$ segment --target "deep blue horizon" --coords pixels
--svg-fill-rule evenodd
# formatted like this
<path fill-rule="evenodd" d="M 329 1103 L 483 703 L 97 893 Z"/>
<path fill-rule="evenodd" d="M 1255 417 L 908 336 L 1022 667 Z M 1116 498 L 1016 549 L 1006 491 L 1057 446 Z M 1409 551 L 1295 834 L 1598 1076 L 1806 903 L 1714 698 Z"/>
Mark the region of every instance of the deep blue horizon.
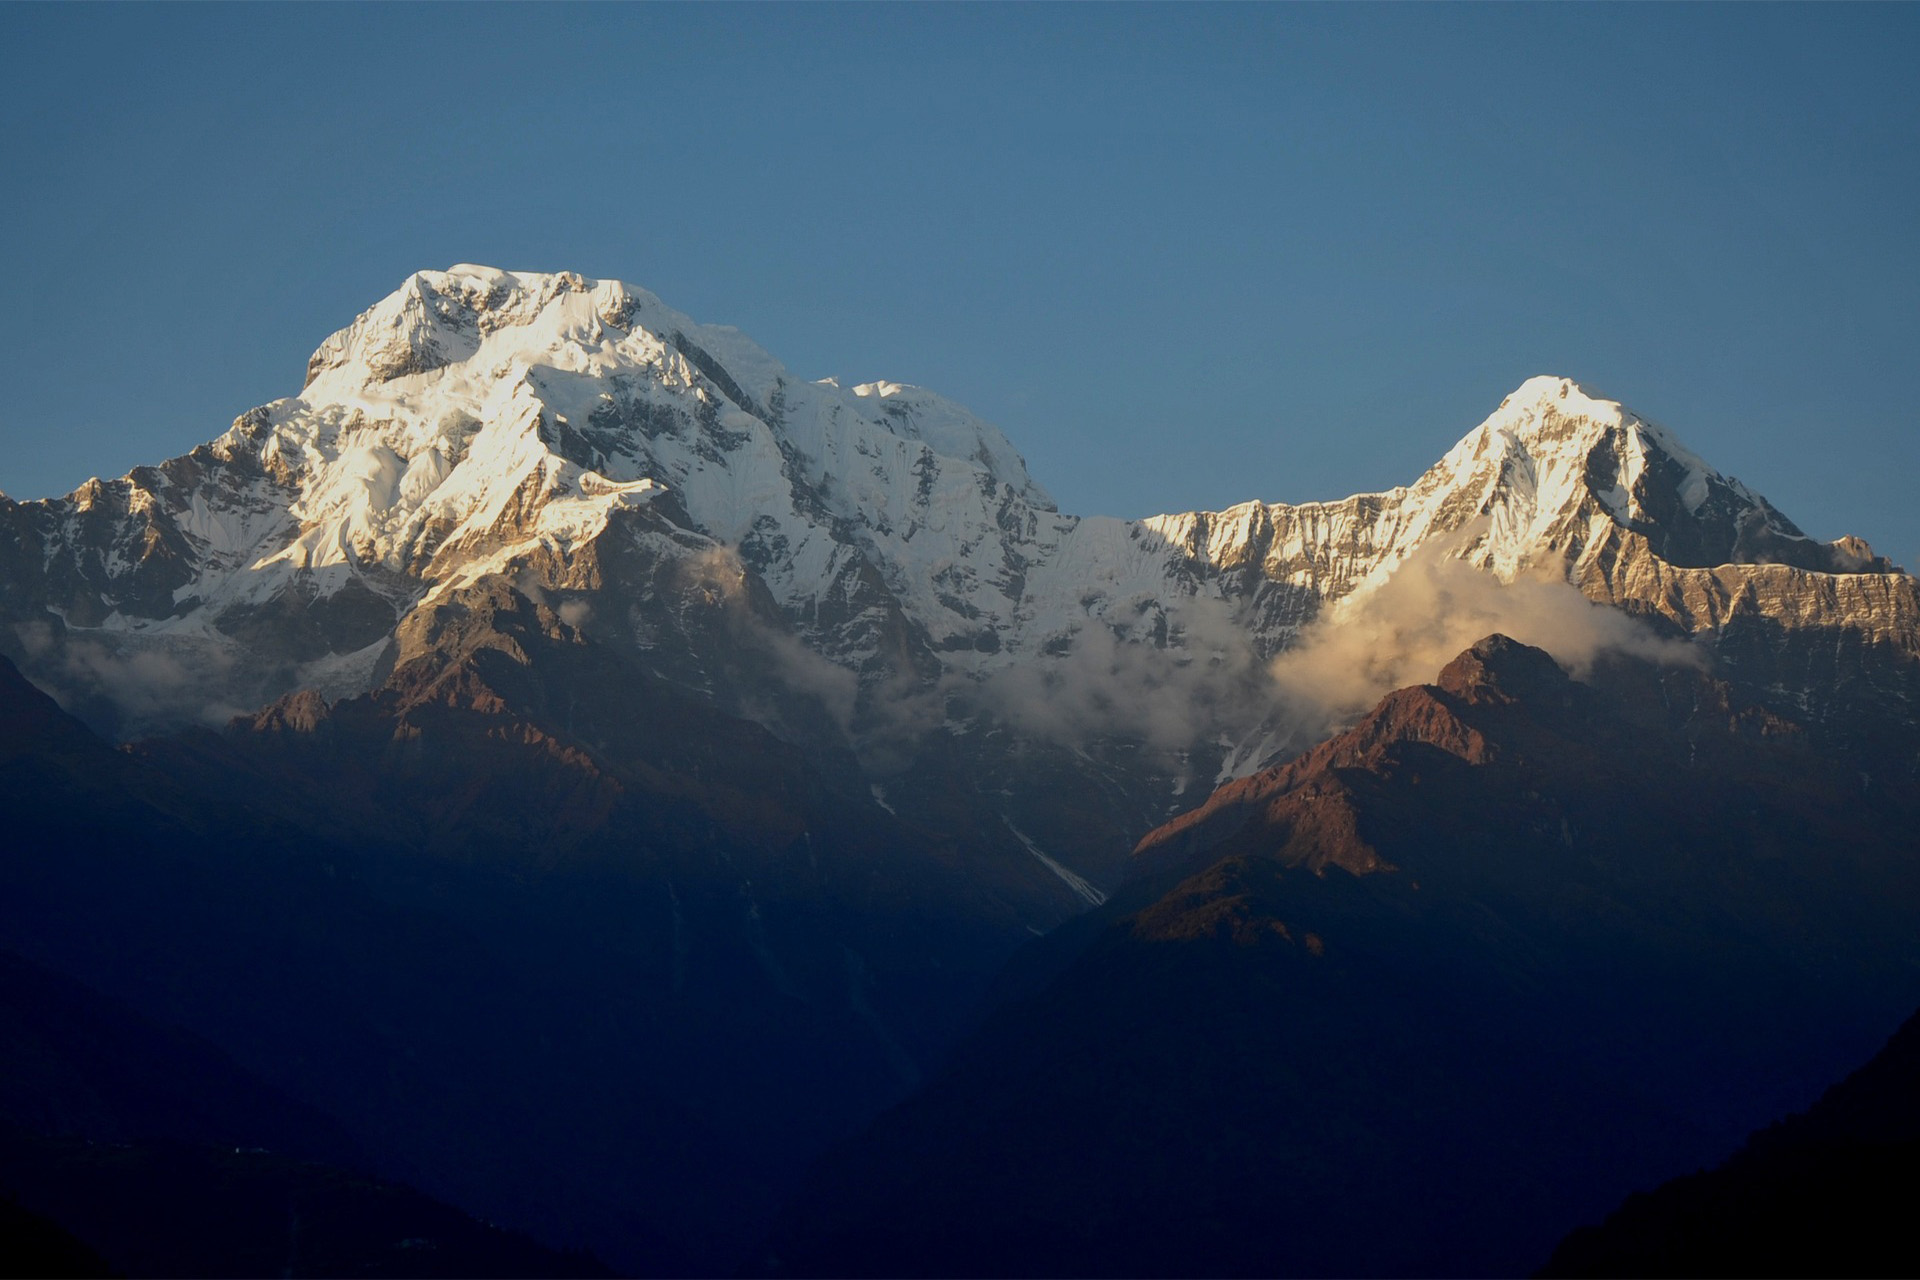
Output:
<path fill-rule="evenodd" d="M 0 12 L 7 71 L 0 222 L 14 251 L 0 333 L 18 371 L 0 414 L 0 491 L 35 498 L 186 451 L 254 404 L 297 393 L 311 349 L 415 271 L 465 261 L 630 280 L 704 322 L 737 325 L 803 377 L 918 382 L 961 401 L 1002 427 L 1067 511 L 1123 515 L 1340 496 L 1409 482 L 1531 374 L 1568 375 L 1653 417 L 1822 539 L 1856 532 L 1908 567 L 1920 567 L 1920 424 L 1905 369 L 1920 345 L 1918 10 L 1910 6 L 1209 7 L 112 7 L 14 6 Z"/>

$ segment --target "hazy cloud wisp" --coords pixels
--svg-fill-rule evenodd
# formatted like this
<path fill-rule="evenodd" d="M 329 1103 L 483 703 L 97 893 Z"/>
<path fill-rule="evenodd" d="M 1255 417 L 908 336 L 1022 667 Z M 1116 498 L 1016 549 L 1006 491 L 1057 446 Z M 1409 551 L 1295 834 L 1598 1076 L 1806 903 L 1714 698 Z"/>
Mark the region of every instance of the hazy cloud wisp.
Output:
<path fill-rule="evenodd" d="M 1268 665 L 1276 699 L 1302 729 L 1324 731 L 1360 714 L 1393 689 L 1432 681 L 1444 665 L 1479 639 L 1496 632 L 1547 651 L 1576 678 L 1585 676 L 1601 653 L 1621 653 L 1668 665 L 1701 665 L 1705 653 L 1688 642 L 1662 637 L 1624 612 L 1590 600 L 1549 566 L 1505 582 L 1436 546 L 1416 552 L 1387 577 L 1330 606 Z"/>

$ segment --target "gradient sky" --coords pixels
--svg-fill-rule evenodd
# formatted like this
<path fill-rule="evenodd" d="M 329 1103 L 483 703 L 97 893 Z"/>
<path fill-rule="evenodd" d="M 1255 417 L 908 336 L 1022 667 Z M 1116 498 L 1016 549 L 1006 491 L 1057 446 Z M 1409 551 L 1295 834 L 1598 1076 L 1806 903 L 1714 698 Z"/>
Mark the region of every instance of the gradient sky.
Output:
<path fill-rule="evenodd" d="M 631 280 L 704 322 L 737 324 L 803 377 L 892 378 L 942 390 L 1001 425 L 1066 510 L 1120 515 L 1338 495 L 1408 482 L 1530 374 L 1567 374 L 1652 416 L 1822 538 L 1855 531 L 1908 566 L 1920 565 L 1920 74 L 1920 7 L 1903 6 L 482 7 L 0 6 L 0 230 L 9 249 L 0 332 L 11 375 L 0 405 L 0 490 L 34 498 L 187 450 L 254 404 L 298 392 L 310 350 L 417 269 L 468 261 Z"/>

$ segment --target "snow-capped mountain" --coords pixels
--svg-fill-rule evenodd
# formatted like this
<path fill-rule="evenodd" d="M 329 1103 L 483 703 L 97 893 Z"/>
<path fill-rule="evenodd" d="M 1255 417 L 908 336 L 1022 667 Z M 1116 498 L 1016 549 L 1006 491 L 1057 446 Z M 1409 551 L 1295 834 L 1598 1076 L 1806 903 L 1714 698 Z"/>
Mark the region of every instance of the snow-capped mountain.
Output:
<path fill-rule="evenodd" d="M 1439 548 L 1507 578 L 1546 567 L 1597 599 L 1703 638 L 1781 698 L 1817 712 L 1842 685 L 1878 702 L 1911 698 L 1920 637 L 1914 582 L 1854 540 L 1812 542 L 1763 498 L 1689 453 L 1668 431 L 1562 377 L 1530 379 L 1413 485 L 1327 503 L 1265 504 L 1130 520 L 1060 514 L 1000 431 L 935 393 L 882 381 L 850 388 L 799 379 L 733 328 L 698 325 L 642 290 L 613 281 L 465 266 L 418 274 L 318 348 L 300 394 L 247 412 L 221 437 L 183 457 L 46 502 L 0 501 L 0 577 L 7 589 L 1 648 L 70 704 L 127 736 L 253 708 L 300 687 L 335 699 L 363 692 L 434 643 L 429 618 L 487 579 L 508 579 L 597 641 L 637 651 L 652 671 L 796 739 L 836 737 L 853 745 L 884 795 L 930 733 L 965 740 L 980 759 L 1019 739 L 1127 787 L 1148 776 L 1158 812 L 1200 798 L 1186 784 L 1265 763 L 1255 732 L 1263 667 L 1331 603 L 1380 584 L 1421 550 Z M 1781 636 L 1819 633 L 1840 662 L 1790 653 Z"/>
<path fill-rule="evenodd" d="M 19 856 L 0 860 L 0 923 L 9 946 L 209 1036 L 291 1096 L 341 1116 L 379 1160 L 476 1215 L 598 1249 L 623 1270 L 730 1275 L 815 1156 L 863 1129 L 948 1056 L 1009 954 L 1072 916 L 1118 921 L 1140 906 L 1128 851 L 1167 820 L 1265 795 L 1266 764 L 1315 740 L 1410 749 L 1343 810 L 1346 758 L 1303 753 L 1292 803 L 1329 839 L 1398 839 L 1393 865 L 1479 875 L 1487 888 L 1403 914 L 1496 946 L 1487 975 L 1555 973 L 1480 924 L 1515 903 L 1541 903 L 1542 955 L 1615 956 L 1614 935 L 1567 953 L 1560 933 L 1585 910 L 1611 930 L 1635 892 L 1700 955 L 1762 920 L 1805 937 L 1907 938 L 1836 909 L 1829 934 L 1805 934 L 1797 863 L 1775 849 L 1862 848 L 1853 787 L 1898 839 L 1920 762 L 1920 596 L 1912 579 L 1852 540 L 1821 544 L 1647 420 L 1560 377 L 1529 380 L 1412 485 L 1337 501 L 1119 519 L 1061 514 L 999 430 L 927 390 L 803 381 L 733 329 L 701 325 L 619 282 L 462 267 L 418 275 L 318 348 L 299 394 L 252 410 L 191 454 L 47 501 L 0 500 L 0 653 L 64 706 L 0 678 L 0 725 Z M 1554 652 L 1539 705 L 1436 718 L 1418 685 L 1493 630 Z M 1689 670 L 1638 666 L 1633 697 L 1591 686 L 1600 737 L 1500 737 L 1522 717 L 1562 718 L 1583 660 L 1610 646 Z M 1224 1027 L 1297 1028 L 1292 1014 L 1214 1016 L 1241 989 L 1212 970 L 1172 996 L 1180 1080 Z M 1107 1045 L 1153 998 L 1105 977 L 1072 989 L 1054 1031 Z M 1501 745 L 1491 787 L 1434 779 L 1419 752 L 1464 726 Z M 1818 772 L 1819 787 L 1710 786 L 1719 749 L 1766 756 L 1769 781 Z M 1239 916 L 1233 883 L 1193 899 L 1192 938 Z M 1473 994 L 1423 958 L 1420 930 L 1387 969 Z M 1752 832 L 1759 872 L 1724 875 L 1686 850 L 1745 851 Z M 1826 900 L 1904 905 L 1835 870 Z M 1670 894 L 1639 875 L 1648 855 L 1709 895 Z M 1417 1077 L 1455 1101 L 1475 1072 L 1435 1075 L 1418 1054 Z M 1596 849 L 1618 859 L 1624 890 L 1589 887 Z M 1471 1020 L 1441 1028 L 1475 1065 L 1485 1056 Z M 1625 950 L 1668 933 L 1625 923 Z M 1363 1008 L 1366 983 L 1317 1007 Z M 1382 736 L 1372 705 L 1406 709 Z"/>
<path fill-rule="evenodd" d="M 973 644 L 982 596 L 1004 599 L 1019 568 L 978 532 L 1029 529 L 1052 505 L 998 431 L 934 394 L 883 383 L 850 389 L 800 382 L 733 330 L 698 326 L 643 292 L 616 283 L 461 268 L 419 275 L 320 347 L 301 395 L 250 411 L 208 447 L 110 484 L 91 482 L 65 500 L 12 510 L 22 549 L 41 552 L 16 581 L 46 612 L 123 650 L 204 651 L 218 667 L 243 670 L 262 657 L 298 667 L 296 679 L 343 693 L 366 683 L 398 615 L 488 574 L 538 565 L 546 586 L 585 585 L 592 573 L 578 562 L 613 523 L 662 556 L 720 556 L 765 585 L 809 642 L 852 670 L 873 662 L 890 619 L 882 597 L 911 614 L 923 643 L 949 649 Z"/>

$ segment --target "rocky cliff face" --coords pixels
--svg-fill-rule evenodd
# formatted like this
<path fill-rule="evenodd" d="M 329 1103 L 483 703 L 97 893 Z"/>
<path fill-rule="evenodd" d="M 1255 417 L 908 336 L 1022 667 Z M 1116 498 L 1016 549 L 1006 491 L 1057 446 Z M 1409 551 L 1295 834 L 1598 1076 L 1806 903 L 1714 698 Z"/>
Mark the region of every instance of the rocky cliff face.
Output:
<path fill-rule="evenodd" d="M 303 687 L 332 700 L 367 692 L 436 644 L 432 619 L 490 581 L 504 582 L 667 681 L 798 741 L 844 756 L 881 805 L 938 805 L 954 794 L 1098 882 L 1118 871 L 1113 851 L 1226 778 L 1254 771 L 1295 744 L 1274 728 L 1267 663 L 1343 599 L 1364 598 L 1420 553 L 1454 555 L 1505 578 L 1542 571 L 1700 644 L 1777 705 L 1816 720 L 1907 724 L 1920 691 L 1920 602 L 1913 581 L 1855 541 L 1812 542 L 1762 498 L 1690 454 L 1665 430 L 1561 378 L 1529 380 L 1412 486 L 1327 503 L 1263 504 L 1131 521 L 1061 515 L 999 431 L 934 393 L 884 382 L 849 388 L 800 380 L 733 329 L 701 325 L 620 282 L 465 267 L 419 274 L 319 347 L 300 394 L 244 413 L 224 435 L 187 455 L 47 502 L 0 502 L 1 649 L 89 721 L 124 738 L 250 710 Z"/>

